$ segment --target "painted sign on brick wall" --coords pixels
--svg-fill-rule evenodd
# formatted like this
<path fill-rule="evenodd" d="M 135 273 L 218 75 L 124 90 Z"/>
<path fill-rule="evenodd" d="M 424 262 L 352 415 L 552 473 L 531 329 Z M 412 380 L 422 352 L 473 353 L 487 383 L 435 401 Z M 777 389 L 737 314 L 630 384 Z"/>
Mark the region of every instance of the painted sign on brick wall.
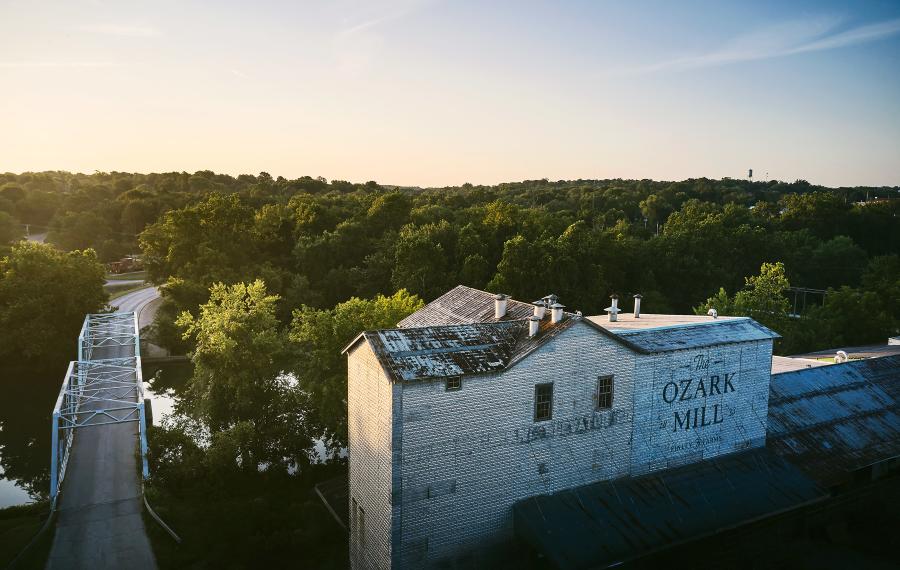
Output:
<path fill-rule="evenodd" d="M 637 398 L 638 409 L 646 410 L 635 423 L 633 463 L 663 467 L 680 458 L 693 457 L 697 460 L 737 450 L 763 438 L 765 432 L 764 419 L 754 402 L 765 402 L 768 390 L 769 371 L 765 365 L 766 359 L 757 358 L 757 351 L 766 350 L 765 345 L 729 345 L 696 351 L 684 351 L 664 356 L 648 357 L 636 365 L 647 367 L 645 373 L 654 375 L 652 383 L 644 386 Z"/>

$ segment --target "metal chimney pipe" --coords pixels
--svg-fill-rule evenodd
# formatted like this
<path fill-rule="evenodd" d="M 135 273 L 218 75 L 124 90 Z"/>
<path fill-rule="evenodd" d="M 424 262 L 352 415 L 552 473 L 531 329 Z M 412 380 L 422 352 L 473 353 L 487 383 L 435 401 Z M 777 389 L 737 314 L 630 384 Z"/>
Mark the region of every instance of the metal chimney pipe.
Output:
<path fill-rule="evenodd" d="M 532 316 L 528 318 L 529 324 L 529 330 L 528 337 L 535 337 L 538 333 L 539 327 L 541 319 L 536 316 Z"/>
<path fill-rule="evenodd" d="M 640 318 L 640 308 L 642 296 L 641 294 L 636 294 L 633 296 L 634 300 L 634 318 Z"/>
<path fill-rule="evenodd" d="M 543 319 L 546 313 L 547 305 L 543 300 L 533 302 L 534 307 L 534 311 L 533 315 L 539 318 L 539 319 Z"/>
<path fill-rule="evenodd" d="M 495 318 L 499 319 L 503 318 L 506 314 L 507 308 L 507 304 L 508 296 L 502 294 L 498 294 L 494 296 L 495 304 Z"/>
<path fill-rule="evenodd" d="M 558 303 L 554 303 L 551 307 L 551 322 L 554 324 L 558 323 L 562 320 L 563 316 L 563 310 L 565 306 Z"/>
<path fill-rule="evenodd" d="M 617 322 L 617 314 L 621 311 L 618 307 L 618 295 L 614 294 L 611 297 L 612 302 L 611 306 L 605 309 L 609 316 L 609 322 Z"/>

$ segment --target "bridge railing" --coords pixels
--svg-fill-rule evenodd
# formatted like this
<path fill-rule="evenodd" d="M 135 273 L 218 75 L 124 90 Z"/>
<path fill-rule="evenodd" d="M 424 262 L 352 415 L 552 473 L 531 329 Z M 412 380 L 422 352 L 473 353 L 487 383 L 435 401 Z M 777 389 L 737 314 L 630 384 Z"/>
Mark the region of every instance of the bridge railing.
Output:
<path fill-rule="evenodd" d="M 78 360 L 70 362 L 52 414 L 51 441 L 50 498 L 54 508 L 69 460 L 76 429 L 107 424 L 133 422 L 138 422 L 142 464 L 142 474 L 145 479 L 149 476 L 147 457 L 146 421 L 140 351 L 140 342 L 137 315 L 133 313 L 117 313 L 113 314 L 87 315 L 79 335 Z M 132 347 L 131 355 L 106 357 L 98 348 Z"/>

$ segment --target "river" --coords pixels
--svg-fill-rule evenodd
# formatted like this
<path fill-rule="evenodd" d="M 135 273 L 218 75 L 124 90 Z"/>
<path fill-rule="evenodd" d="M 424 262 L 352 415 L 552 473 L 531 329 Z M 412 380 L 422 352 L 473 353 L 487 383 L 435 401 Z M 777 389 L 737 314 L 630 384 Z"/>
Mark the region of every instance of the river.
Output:
<path fill-rule="evenodd" d="M 50 440 L 50 424 L 51 414 L 68 362 L 59 362 L 42 372 L 0 369 L 0 477 L 0 508 L 29 503 L 47 496 L 49 484 Z M 176 361 L 163 364 L 152 364 L 143 366 L 145 397 L 151 400 L 153 425 L 161 425 L 165 417 L 173 413 L 178 397 L 192 374 L 192 363 L 185 361 Z M 314 448 L 318 459 L 323 462 L 328 458 L 323 440 L 318 440 Z M 346 450 L 341 450 L 340 457 L 346 457 Z"/>
<path fill-rule="evenodd" d="M 43 372 L 4 369 L 0 370 L 0 463 L 0 508 L 29 503 L 47 496 L 49 484 L 51 413 L 68 363 L 61 362 Z M 184 386 L 191 373 L 191 364 L 187 361 L 161 366 L 145 367 L 145 396 L 152 401 L 153 423 L 159 426 L 165 416 L 172 413 L 177 396 L 177 390 Z"/>

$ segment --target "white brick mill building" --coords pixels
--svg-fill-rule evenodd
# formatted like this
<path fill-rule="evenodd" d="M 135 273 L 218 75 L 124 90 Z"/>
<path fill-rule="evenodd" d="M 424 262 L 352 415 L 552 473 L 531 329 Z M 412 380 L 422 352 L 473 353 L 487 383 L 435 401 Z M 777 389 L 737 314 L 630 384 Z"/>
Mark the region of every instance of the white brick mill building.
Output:
<path fill-rule="evenodd" d="M 748 318 L 617 313 L 616 300 L 605 316 L 591 317 L 569 313 L 551 297 L 536 303 L 523 303 L 460 285 L 399 323 L 396 329 L 363 332 L 347 347 L 350 522 L 350 558 L 352 568 L 418 568 L 446 564 L 463 566 L 494 546 L 510 543 L 524 500 L 607 481 L 628 481 L 743 451 L 744 456 L 766 446 L 773 340 L 779 335 Z M 764 470 L 771 474 L 780 467 L 768 465 Z"/>

